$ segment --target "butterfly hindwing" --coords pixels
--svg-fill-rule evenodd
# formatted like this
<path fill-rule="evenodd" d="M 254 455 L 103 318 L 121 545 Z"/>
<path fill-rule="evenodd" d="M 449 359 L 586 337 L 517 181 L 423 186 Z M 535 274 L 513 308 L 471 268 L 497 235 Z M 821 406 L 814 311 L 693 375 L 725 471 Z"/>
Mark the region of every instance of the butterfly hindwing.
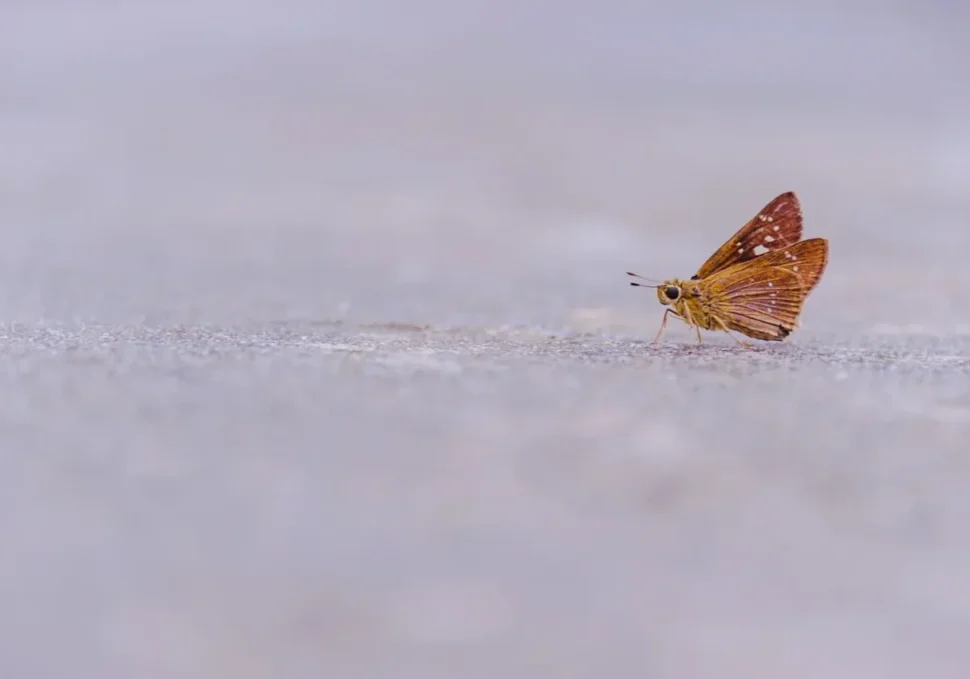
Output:
<path fill-rule="evenodd" d="M 800 203 L 795 193 L 790 191 L 781 194 L 768 203 L 764 208 L 716 251 L 698 270 L 693 279 L 702 279 L 724 269 L 753 259 L 766 253 L 783 249 L 798 242 L 802 237 L 803 221 Z"/>
<path fill-rule="evenodd" d="M 796 328 L 804 301 L 817 284 L 827 264 L 828 252 L 828 240 L 817 238 L 799 242 L 783 250 L 778 250 L 720 271 L 701 282 L 705 311 L 723 322 L 727 329 L 739 331 L 755 339 L 770 340 L 782 340 Z"/>

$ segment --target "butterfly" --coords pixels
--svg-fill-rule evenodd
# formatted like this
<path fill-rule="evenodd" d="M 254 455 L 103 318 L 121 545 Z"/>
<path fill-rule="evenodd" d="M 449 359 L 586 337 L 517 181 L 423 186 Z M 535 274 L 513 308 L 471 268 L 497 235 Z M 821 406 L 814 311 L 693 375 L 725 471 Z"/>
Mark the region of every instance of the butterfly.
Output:
<path fill-rule="evenodd" d="M 740 344 L 749 347 L 753 346 L 732 335 L 731 330 L 758 340 L 782 341 L 798 327 L 798 319 L 805 301 L 819 281 L 828 261 L 828 240 L 823 238 L 801 240 L 803 224 L 800 202 L 794 192 L 785 192 L 771 201 L 713 254 L 689 280 L 671 279 L 652 286 L 631 281 L 632 286 L 655 288 L 660 302 L 667 307 L 659 331 L 651 344 L 658 343 L 671 313 L 696 330 L 698 343 L 702 343 L 700 329 L 726 332 Z M 632 272 L 627 272 L 629 276 L 653 282 Z"/>

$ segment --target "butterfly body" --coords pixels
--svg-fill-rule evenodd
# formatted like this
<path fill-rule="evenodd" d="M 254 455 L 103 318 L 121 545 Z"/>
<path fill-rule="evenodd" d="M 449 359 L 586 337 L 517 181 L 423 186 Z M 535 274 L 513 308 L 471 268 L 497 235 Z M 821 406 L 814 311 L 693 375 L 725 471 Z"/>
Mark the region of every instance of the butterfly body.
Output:
<path fill-rule="evenodd" d="M 712 255 L 690 280 L 671 279 L 656 286 L 659 303 L 668 307 L 654 342 L 658 341 L 671 313 L 695 329 L 700 343 L 700 330 L 738 332 L 755 339 L 770 341 L 784 341 L 798 326 L 798 318 L 805 300 L 817 284 L 827 264 L 829 242 L 821 238 L 802 240 L 802 213 L 795 193 L 787 192 L 775 198 Z"/>
<path fill-rule="evenodd" d="M 698 281 L 690 280 L 670 279 L 657 287 L 657 295 L 661 304 L 670 307 L 670 311 L 692 326 L 707 330 L 719 330 L 715 317 L 710 312 L 709 307 L 705 302 L 704 290 Z"/>

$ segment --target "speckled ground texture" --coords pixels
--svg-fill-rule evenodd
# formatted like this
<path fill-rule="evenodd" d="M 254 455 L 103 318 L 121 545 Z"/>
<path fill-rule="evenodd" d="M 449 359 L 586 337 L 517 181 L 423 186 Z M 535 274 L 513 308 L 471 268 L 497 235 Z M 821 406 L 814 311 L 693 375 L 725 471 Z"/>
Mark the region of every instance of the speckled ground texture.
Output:
<path fill-rule="evenodd" d="M 483 2 L 201 2 L 78 3 L 5 3 L 0 10 L 0 676 L 12 679 L 497 678 L 942 679 L 970 677 L 970 151 L 967 11 L 951 3 L 781 6 L 754 2 L 691 5 L 526 1 L 499 13 Z M 629 288 L 624 271 L 683 278 L 774 195 L 793 188 L 802 197 L 807 235 L 830 238 L 831 262 L 790 341 L 743 351 L 727 336 L 707 333 L 703 345 L 674 321 L 659 347 L 649 346 L 663 313 L 653 294 Z"/>

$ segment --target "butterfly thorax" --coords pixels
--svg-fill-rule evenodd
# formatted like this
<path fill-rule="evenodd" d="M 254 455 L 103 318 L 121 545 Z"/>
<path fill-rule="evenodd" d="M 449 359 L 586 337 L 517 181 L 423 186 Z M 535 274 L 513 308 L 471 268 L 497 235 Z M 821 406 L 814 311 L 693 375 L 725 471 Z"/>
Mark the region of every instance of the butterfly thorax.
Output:
<path fill-rule="evenodd" d="M 690 280 L 672 279 L 658 286 L 657 293 L 659 301 L 664 305 L 671 306 L 678 316 L 690 325 L 700 327 L 704 329 L 719 329 L 714 317 L 708 312 L 704 299 L 704 289 L 701 283 L 695 279 Z"/>

